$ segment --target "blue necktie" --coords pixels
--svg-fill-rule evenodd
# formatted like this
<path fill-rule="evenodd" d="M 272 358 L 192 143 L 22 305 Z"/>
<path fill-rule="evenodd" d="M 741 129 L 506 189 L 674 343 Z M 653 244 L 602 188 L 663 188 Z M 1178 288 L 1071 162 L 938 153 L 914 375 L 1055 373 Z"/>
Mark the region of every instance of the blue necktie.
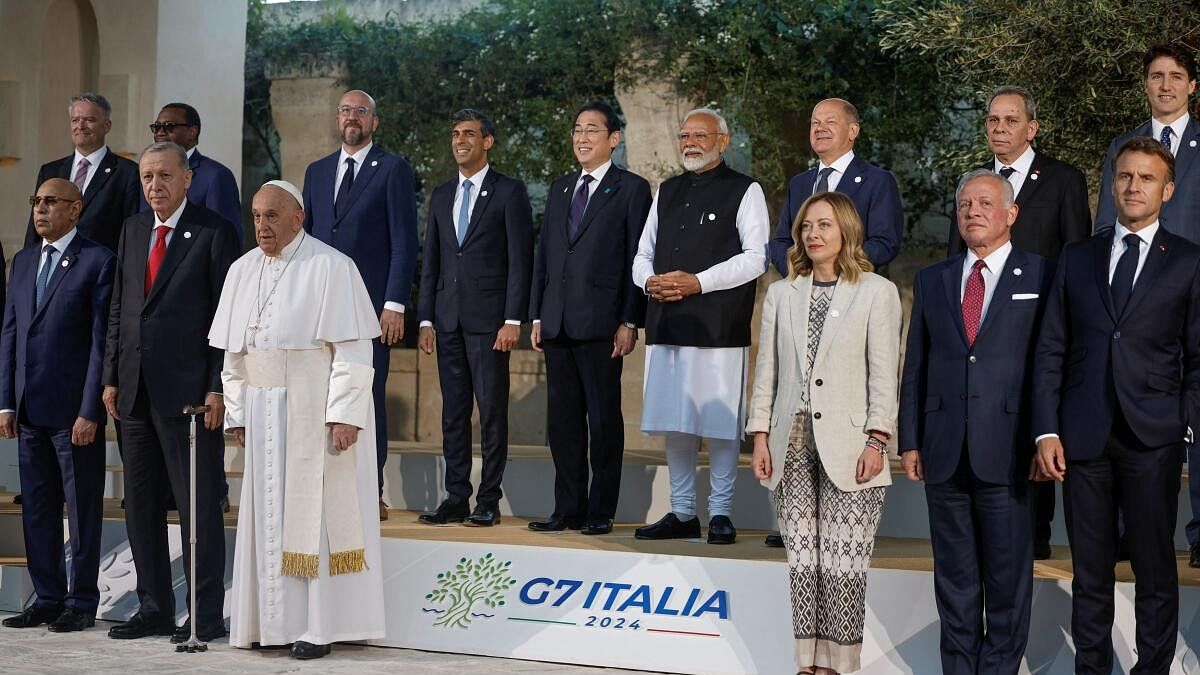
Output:
<path fill-rule="evenodd" d="M 829 191 L 829 175 L 834 171 L 833 167 L 827 167 L 820 170 L 817 181 L 815 185 L 813 194 Z"/>
<path fill-rule="evenodd" d="M 1140 253 L 1141 238 L 1137 234 L 1129 233 L 1122 239 L 1127 247 L 1118 261 L 1110 286 L 1114 307 L 1118 317 L 1122 314 L 1128 301 L 1132 294 L 1135 275 Z"/>
<path fill-rule="evenodd" d="M 1160 135 L 1160 141 L 1168 152 L 1172 152 L 1172 143 L 1171 139 L 1172 133 L 1172 128 L 1169 126 L 1164 126 Z"/>
<path fill-rule="evenodd" d="M 467 179 L 462 182 L 462 195 L 457 226 L 457 235 L 458 243 L 461 245 L 465 237 L 469 225 L 470 215 L 470 202 L 472 186 L 471 180 Z"/>
<path fill-rule="evenodd" d="M 569 241 L 574 241 L 578 234 L 589 198 L 589 185 L 594 179 L 590 174 L 584 174 L 580 185 L 573 197 L 570 207 L 567 226 L 568 237 Z"/>
<path fill-rule="evenodd" d="M 347 157 L 345 161 L 346 167 L 343 177 L 335 197 L 334 207 L 335 217 L 340 217 L 343 211 L 347 206 L 348 196 L 351 190 L 355 178 L 354 174 L 355 160 L 351 157 Z"/>
<path fill-rule="evenodd" d="M 45 260 L 37 276 L 35 288 L 35 300 L 37 309 L 41 306 L 54 263 L 53 261 L 54 255 L 57 252 L 54 246 L 50 244 L 46 244 L 43 248 L 43 252 Z"/>

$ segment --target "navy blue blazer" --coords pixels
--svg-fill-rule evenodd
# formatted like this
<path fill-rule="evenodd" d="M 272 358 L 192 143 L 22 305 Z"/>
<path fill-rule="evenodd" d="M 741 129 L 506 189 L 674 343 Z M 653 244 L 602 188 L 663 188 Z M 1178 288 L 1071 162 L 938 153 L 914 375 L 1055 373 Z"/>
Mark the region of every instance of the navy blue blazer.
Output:
<path fill-rule="evenodd" d="M 236 181 L 231 170 L 219 162 L 204 155 L 196 148 L 189 159 L 189 167 L 192 172 L 192 178 L 187 194 L 188 201 L 205 207 L 217 213 L 234 225 L 240 249 L 244 234 L 240 196 Z M 143 192 L 139 191 L 140 211 L 150 210 Z"/>
<path fill-rule="evenodd" d="M 1028 419 L 1034 348 L 1043 309 L 1053 275 L 1053 264 L 1041 257 L 1014 247 L 1007 259 L 973 346 L 968 346 L 962 318 L 960 293 L 965 252 L 920 270 L 914 280 L 914 299 L 902 377 L 899 416 L 899 450 L 920 449 L 926 484 L 948 481 L 954 474 L 966 443 L 973 471 L 981 481 L 1007 485 L 1026 478 L 1034 446 Z"/>
<path fill-rule="evenodd" d="M 140 211 L 147 211 L 148 207 L 144 205 L 139 177 L 137 163 L 118 155 L 110 147 L 96 171 L 83 196 L 83 204 L 76 227 L 82 235 L 114 252 L 117 248 L 123 224 L 126 218 Z M 74 158 L 74 153 L 45 164 L 39 169 L 35 190 L 45 181 L 55 177 L 72 180 L 71 171 Z M 41 245 L 42 239 L 33 226 L 31 210 L 23 246 Z"/>
<path fill-rule="evenodd" d="M 865 226 L 863 249 L 876 268 L 882 267 L 895 258 L 899 251 L 904 231 L 904 213 L 896 179 L 891 172 L 868 163 L 856 155 L 839 181 L 836 191 L 849 196 Z M 794 176 L 789 183 L 787 202 L 780 214 L 775 235 L 770 244 L 770 258 L 780 275 L 787 276 L 787 251 L 794 243 L 792 236 L 793 223 L 801 206 L 812 195 L 817 175 L 817 167 Z"/>
<path fill-rule="evenodd" d="M 1200 158 L 1200 120 L 1191 116 L 1176 152 L 1174 192 L 1170 200 L 1163 203 L 1159 221 L 1177 235 L 1200 245 Z M 1148 121 L 1129 132 L 1114 139 L 1107 150 L 1102 171 L 1095 227 L 1097 233 L 1112 228 L 1116 221 L 1116 212 L 1112 189 L 1113 174 L 1112 161 L 1118 149 L 1129 139 L 1135 136 L 1152 136 L 1152 123 Z"/>
<path fill-rule="evenodd" d="M 630 271 L 652 200 L 648 181 L 612 164 L 589 200 L 576 237 L 571 240 L 567 234 L 567 220 L 580 170 L 554 180 L 549 189 L 539 244 L 535 258 L 530 303 L 530 319 L 541 321 L 542 338 L 551 340 L 563 334 L 575 340 L 610 340 L 621 323 L 645 324 L 646 295 L 634 282 Z"/>
<path fill-rule="evenodd" d="M 341 149 L 311 164 L 306 171 L 303 189 L 305 212 L 304 228 L 311 234 L 349 256 L 355 262 L 366 286 L 377 314 L 381 312 L 385 302 L 395 302 L 407 306 L 411 304 L 410 294 L 415 272 L 417 252 L 417 221 L 413 173 L 407 161 L 374 145 L 356 171 L 353 185 L 340 218 L 334 216 L 335 183 Z"/>
<path fill-rule="evenodd" d="M 56 429 L 70 429 L 78 416 L 103 425 L 106 415 L 101 400 L 103 360 L 109 307 L 116 264 L 114 255 L 107 248 L 85 238 L 78 232 L 56 264 L 47 286 L 41 308 L 35 308 L 35 288 L 42 243 L 22 249 L 14 255 L 0 339 L 0 408 L 17 410 L 23 423 Z"/>
<path fill-rule="evenodd" d="M 458 184 L 457 177 L 436 187 L 431 196 L 424 243 L 418 314 L 420 322 L 431 321 L 436 331 L 449 332 L 460 328 L 469 333 L 497 332 L 506 320 L 524 321 L 528 315 L 533 253 L 532 215 L 526 187 L 523 182 L 503 175 L 490 167 L 479 190 L 462 245 L 458 242 L 452 212 Z"/>
<path fill-rule="evenodd" d="M 1103 454 L 1118 405 L 1133 432 L 1146 447 L 1157 448 L 1182 441 L 1190 424 L 1200 433 L 1200 247 L 1160 226 L 1123 314 L 1116 316 L 1109 288 L 1108 274 L 1113 234 L 1111 230 L 1066 247 L 1060 257 L 1037 346 L 1033 422 L 1034 435 L 1059 434 L 1068 460 L 1087 460 Z"/>

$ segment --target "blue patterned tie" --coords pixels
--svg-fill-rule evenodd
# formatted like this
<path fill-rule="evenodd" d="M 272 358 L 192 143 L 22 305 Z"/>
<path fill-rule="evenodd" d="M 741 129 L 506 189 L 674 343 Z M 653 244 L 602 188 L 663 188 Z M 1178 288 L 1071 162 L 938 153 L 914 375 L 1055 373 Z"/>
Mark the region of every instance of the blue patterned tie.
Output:
<path fill-rule="evenodd" d="M 472 182 L 468 179 L 463 181 L 462 186 L 462 195 L 457 226 L 457 235 L 458 243 L 461 245 L 465 237 L 469 225 L 470 215 L 470 202 L 472 186 Z"/>
<path fill-rule="evenodd" d="M 1169 126 L 1164 126 L 1160 135 L 1160 141 L 1168 152 L 1172 152 L 1172 143 L 1171 139 L 1172 133 L 1172 128 Z"/>
<path fill-rule="evenodd" d="M 40 308 L 42 303 L 54 262 L 54 255 L 57 251 L 54 246 L 50 244 L 46 244 L 43 248 L 43 252 L 45 260 L 37 276 L 35 288 L 36 295 L 35 296 L 36 307 Z"/>
<path fill-rule="evenodd" d="M 589 184 L 595 179 L 590 175 L 585 173 L 582 177 L 582 182 L 573 197 L 569 211 L 567 227 L 569 241 L 574 241 L 578 234 L 589 198 Z"/>

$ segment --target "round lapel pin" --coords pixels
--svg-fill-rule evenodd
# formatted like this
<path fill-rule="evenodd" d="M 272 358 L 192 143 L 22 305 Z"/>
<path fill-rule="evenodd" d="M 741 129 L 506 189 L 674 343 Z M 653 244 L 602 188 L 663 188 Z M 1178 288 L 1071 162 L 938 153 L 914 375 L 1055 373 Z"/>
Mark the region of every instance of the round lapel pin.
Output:
<path fill-rule="evenodd" d="M 371 162 L 371 166 L 374 167 L 378 165 L 378 161 L 376 160 L 375 160 Z"/>
<path fill-rule="evenodd" d="M 860 183 L 862 182 L 862 178 L 861 176 L 857 176 L 854 178 L 854 182 L 856 183 Z"/>
<path fill-rule="evenodd" d="M 1021 276 L 1022 272 L 1021 268 L 1015 268 L 1013 271 L 1013 275 L 1016 276 Z"/>
<path fill-rule="evenodd" d="M 183 235 L 185 239 L 190 239 L 192 235 L 193 234 L 189 231 L 183 233 L 185 234 Z"/>
<path fill-rule="evenodd" d="M 1192 140 L 1191 142 L 1190 140 L 1189 147 L 1195 148 L 1196 146 L 1197 148 L 1197 142 L 1196 140 Z"/>
<path fill-rule="evenodd" d="M 65 259 L 60 263 L 63 268 L 67 268 L 69 265 L 69 261 Z"/>
<path fill-rule="evenodd" d="M 486 197 L 488 195 L 488 191 L 485 190 L 480 193 L 481 198 L 482 197 Z"/>
<path fill-rule="evenodd" d="M 1039 176 L 1037 173 L 1034 173 L 1030 175 L 1030 180 L 1034 180 L 1034 181 L 1038 180 Z"/>
<path fill-rule="evenodd" d="M 713 213 L 709 213 L 707 217 L 709 221 L 712 221 L 716 219 L 716 215 Z"/>
<path fill-rule="evenodd" d="M 111 166 L 110 168 L 106 168 L 105 171 L 106 174 L 111 173 Z M 1193 144 L 1194 146 L 1194 141 Z"/>

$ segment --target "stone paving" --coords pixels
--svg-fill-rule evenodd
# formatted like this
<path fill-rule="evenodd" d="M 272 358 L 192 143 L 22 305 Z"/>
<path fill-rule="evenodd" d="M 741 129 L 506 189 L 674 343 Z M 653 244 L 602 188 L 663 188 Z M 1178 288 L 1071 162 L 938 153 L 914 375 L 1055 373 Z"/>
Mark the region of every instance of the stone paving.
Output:
<path fill-rule="evenodd" d="M 96 627 L 79 633 L 63 634 L 50 633 L 43 627 L 31 629 L 0 628 L 0 673 L 61 675 L 72 673 L 152 673 L 156 675 L 185 674 L 282 673 L 309 672 L 333 675 L 401 674 L 408 675 L 512 675 L 527 674 L 550 675 L 640 675 L 631 671 L 400 649 L 336 644 L 331 655 L 317 660 L 304 662 L 291 659 L 285 650 L 242 650 L 229 647 L 225 638 L 213 643 L 208 652 L 196 654 L 176 654 L 166 637 L 116 642 L 106 636 L 110 622 L 98 621 Z M 0 618 L 12 615 L 0 612 Z"/>

